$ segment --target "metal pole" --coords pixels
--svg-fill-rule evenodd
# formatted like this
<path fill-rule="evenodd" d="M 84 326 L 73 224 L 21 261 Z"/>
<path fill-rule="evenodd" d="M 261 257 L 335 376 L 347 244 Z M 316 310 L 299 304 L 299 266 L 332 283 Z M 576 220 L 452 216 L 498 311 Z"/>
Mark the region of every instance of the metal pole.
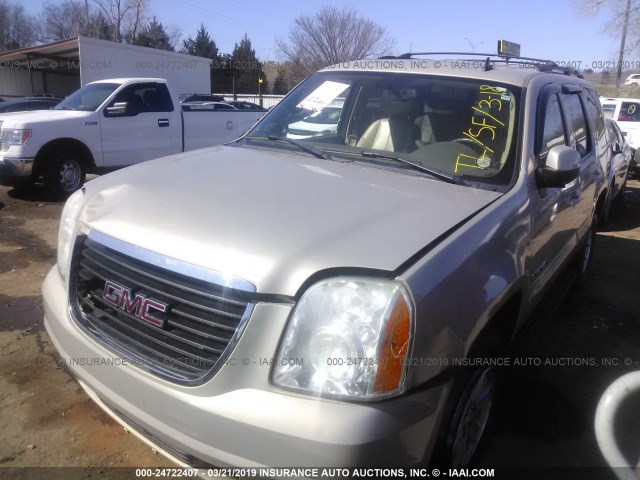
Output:
<path fill-rule="evenodd" d="M 616 77 L 616 97 L 618 97 L 620 93 L 620 85 L 622 69 L 622 64 L 624 56 L 624 50 L 626 38 L 627 29 L 629 20 L 631 0 L 627 0 L 626 5 L 624 17 L 623 28 L 622 36 L 620 46 L 618 61 Z"/>

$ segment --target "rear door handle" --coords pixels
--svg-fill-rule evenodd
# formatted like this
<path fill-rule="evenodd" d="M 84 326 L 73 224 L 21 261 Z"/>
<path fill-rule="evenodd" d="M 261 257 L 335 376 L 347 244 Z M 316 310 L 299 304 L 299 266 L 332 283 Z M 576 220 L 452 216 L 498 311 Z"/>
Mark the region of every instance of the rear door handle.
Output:
<path fill-rule="evenodd" d="M 158 126 L 161 127 L 167 127 L 170 125 L 169 120 L 170 119 L 158 119 Z"/>

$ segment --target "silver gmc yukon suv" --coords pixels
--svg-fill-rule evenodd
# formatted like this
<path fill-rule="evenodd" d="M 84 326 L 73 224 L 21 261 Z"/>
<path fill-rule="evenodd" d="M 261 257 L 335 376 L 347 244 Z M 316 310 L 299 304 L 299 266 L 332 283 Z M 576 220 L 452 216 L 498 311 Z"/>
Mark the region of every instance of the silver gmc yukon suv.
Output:
<path fill-rule="evenodd" d="M 43 285 L 46 329 L 68 367 L 92 398 L 119 421 L 180 464 L 194 466 L 405 466 L 438 462 L 466 465 L 481 441 L 496 385 L 495 359 L 512 340 L 557 276 L 571 267 L 583 279 L 591 257 L 598 215 L 603 205 L 608 150 L 598 95 L 589 83 L 549 62 L 496 56 L 481 60 L 430 60 L 421 54 L 345 63 L 322 70 L 301 83 L 244 136 L 233 143 L 153 160 L 92 180 L 67 200 L 61 219 L 57 261 Z"/>

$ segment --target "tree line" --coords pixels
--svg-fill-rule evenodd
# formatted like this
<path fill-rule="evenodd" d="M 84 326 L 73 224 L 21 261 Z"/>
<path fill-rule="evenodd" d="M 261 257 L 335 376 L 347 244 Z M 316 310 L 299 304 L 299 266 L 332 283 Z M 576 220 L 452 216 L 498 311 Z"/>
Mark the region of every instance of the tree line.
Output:
<path fill-rule="evenodd" d="M 19 3 L 11 3 L 7 0 L 0 0 L 0 52 L 77 37 L 79 35 L 118 42 L 174 51 L 180 36 L 179 30 L 169 28 L 161 23 L 156 17 L 149 14 L 149 0 L 66 0 L 54 3 L 45 3 L 40 14 L 29 15 Z"/>
<path fill-rule="evenodd" d="M 211 82 L 213 91 L 223 93 L 266 93 L 285 94 L 307 76 L 317 70 L 326 66 L 358 58 L 367 58 L 388 54 L 395 44 L 384 28 L 363 17 L 356 10 L 345 8 L 323 7 L 314 15 L 304 15 L 295 19 L 286 39 L 276 39 L 277 50 L 281 61 L 264 64 L 258 60 L 250 39 L 246 32 L 230 54 L 221 52 L 203 23 L 194 36 L 181 41 L 181 32 L 164 24 L 150 13 L 150 0 L 66 0 L 54 3 L 45 3 L 40 14 L 29 15 L 20 4 L 4 0 L 0 0 L 0 52 L 77 37 L 81 35 L 89 37 L 183 53 L 212 59 Z"/>

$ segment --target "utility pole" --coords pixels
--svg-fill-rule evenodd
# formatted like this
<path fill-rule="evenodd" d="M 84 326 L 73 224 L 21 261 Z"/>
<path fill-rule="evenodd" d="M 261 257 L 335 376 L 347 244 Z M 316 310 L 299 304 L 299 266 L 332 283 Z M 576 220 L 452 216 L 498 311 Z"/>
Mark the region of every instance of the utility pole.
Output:
<path fill-rule="evenodd" d="M 620 93 L 620 85 L 624 52 L 626 37 L 627 29 L 629 20 L 631 0 L 627 0 L 625 10 L 622 35 L 619 53 L 617 69 L 616 78 L 616 97 L 618 97 Z"/>

